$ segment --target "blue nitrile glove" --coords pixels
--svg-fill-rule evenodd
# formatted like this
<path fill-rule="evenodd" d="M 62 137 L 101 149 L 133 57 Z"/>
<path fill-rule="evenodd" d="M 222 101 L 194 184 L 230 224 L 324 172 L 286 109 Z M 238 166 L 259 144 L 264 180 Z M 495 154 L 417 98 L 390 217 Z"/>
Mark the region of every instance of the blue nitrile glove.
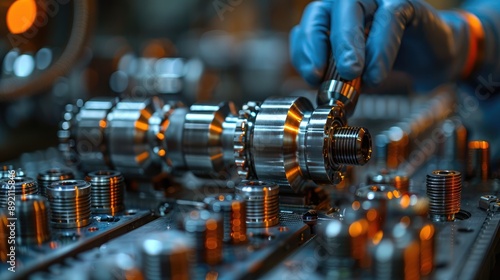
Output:
<path fill-rule="evenodd" d="M 368 85 L 375 86 L 381 83 L 393 68 L 410 74 L 414 79 L 414 85 L 419 89 L 430 89 L 444 82 L 455 81 L 459 79 L 463 71 L 469 51 L 469 30 L 468 23 L 458 11 L 437 11 L 427 3 L 419 0 L 334 0 L 310 3 L 305 10 L 300 24 L 291 31 L 291 53 L 292 63 L 309 84 L 318 86 L 323 77 L 329 50 L 331 46 L 338 71 L 342 78 L 350 80 L 362 75 L 363 82 Z M 372 21 L 368 37 L 365 38 L 365 26 Z M 481 2 L 500 2 L 496 0 L 488 1 L 482 0 Z"/>

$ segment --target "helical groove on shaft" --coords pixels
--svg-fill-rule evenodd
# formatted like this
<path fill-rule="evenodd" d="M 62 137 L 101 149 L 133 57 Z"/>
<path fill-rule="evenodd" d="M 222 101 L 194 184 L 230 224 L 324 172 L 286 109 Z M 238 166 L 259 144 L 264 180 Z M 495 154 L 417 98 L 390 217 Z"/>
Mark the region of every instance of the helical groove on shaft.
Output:
<path fill-rule="evenodd" d="M 340 127 L 334 130 L 333 145 L 333 159 L 337 164 L 358 165 L 363 165 L 368 162 L 371 156 L 372 144 L 371 136 L 365 128 L 359 127 Z"/>
<path fill-rule="evenodd" d="M 429 199 L 429 215 L 432 220 L 437 221 L 451 221 L 455 220 L 455 214 L 460 211 L 461 201 L 462 180 L 462 176 L 460 172 L 449 170 L 436 170 L 427 175 L 427 195 Z"/>

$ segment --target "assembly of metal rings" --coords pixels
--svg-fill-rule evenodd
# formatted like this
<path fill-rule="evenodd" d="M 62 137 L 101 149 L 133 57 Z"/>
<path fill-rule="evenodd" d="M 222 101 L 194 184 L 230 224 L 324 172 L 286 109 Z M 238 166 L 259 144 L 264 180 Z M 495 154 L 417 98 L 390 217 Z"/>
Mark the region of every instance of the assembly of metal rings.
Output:
<path fill-rule="evenodd" d="M 107 170 L 101 170 L 88 173 L 88 174 L 85 180 L 91 184 L 91 207 L 92 213 L 101 214 L 109 214 L 113 215 L 124 210 L 124 191 L 125 193 L 124 179 L 121 173 L 117 171 Z"/>
<path fill-rule="evenodd" d="M 203 201 L 208 204 L 210 210 L 211 210 L 222 215 L 224 232 L 222 241 L 235 244 L 247 242 L 246 229 L 246 202 L 239 196 L 232 195 L 228 194 L 229 195 L 221 195 L 212 197 L 208 197 Z"/>
<path fill-rule="evenodd" d="M 45 170 L 39 173 L 38 177 L 37 178 L 39 189 L 39 194 L 43 196 L 46 196 L 45 191 L 45 189 L 53 183 L 58 181 L 65 180 L 74 179 L 74 175 L 72 171 L 71 170 L 55 168 L 50 168 L 52 169 Z"/>
<path fill-rule="evenodd" d="M 46 193 L 50 204 L 51 212 L 51 216 L 50 221 L 53 226 L 57 228 L 67 228 L 84 227 L 90 223 L 91 211 L 91 188 L 89 183 L 83 180 L 65 180 L 53 184 L 46 189 Z"/>
<path fill-rule="evenodd" d="M 455 220 L 455 214 L 460 211 L 461 201 L 462 180 L 462 176 L 460 172 L 449 170 L 436 170 L 427 176 L 427 195 L 429 199 L 429 215 L 432 220 L 437 221 L 451 221 Z"/>
<path fill-rule="evenodd" d="M 31 178 L 27 177 L 16 177 L 11 180 L 15 182 L 13 184 L 9 184 L 10 179 L 6 178 L 1 180 L 0 193 L 0 207 L 4 208 L 7 204 L 7 200 L 10 195 L 14 194 L 16 196 L 21 195 L 38 194 L 38 186 L 35 180 Z"/>
<path fill-rule="evenodd" d="M 182 231 L 170 230 L 168 231 L 151 234 L 147 236 L 140 246 L 142 265 L 145 279 L 157 280 L 164 279 L 192 279 L 191 270 L 191 265 L 190 261 L 193 253 L 193 245 L 191 240 Z"/>
<path fill-rule="evenodd" d="M 24 245 L 36 245 L 44 243 L 50 239 L 50 231 L 48 214 L 49 208 L 47 200 L 43 197 L 39 195 L 25 195 L 16 198 L 16 217 L 18 222 L 16 227 L 17 235 L 17 243 Z"/>
<path fill-rule="evenodd" d="M 270 227 L 279 223 L 279 186 L 273 183 L 258 181 L 249 181 L 243 180 L 236 188 L 236 193 L 245 199 L 247 207 L 246 223 L 248 227 Z"/>
<path fill-rule="evenodd" d="M 223 228 L 221 215 L 215 213 L 211 213 L 205 209 L 200 211 L 193 211 L 188 214 L 184 221 L 184 229 L 193 240 L 196 252 L 195 253 L 195 260 L 197 264 L 204 263 L 210 265 L 214 265 L 220 263 L 223 257 L 222 250 Z"/>

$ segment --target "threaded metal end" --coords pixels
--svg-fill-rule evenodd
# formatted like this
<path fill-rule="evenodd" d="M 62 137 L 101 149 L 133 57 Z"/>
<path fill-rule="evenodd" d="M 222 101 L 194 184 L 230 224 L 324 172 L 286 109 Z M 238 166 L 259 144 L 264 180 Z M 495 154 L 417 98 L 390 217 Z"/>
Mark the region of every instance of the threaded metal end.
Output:
<path fill-rule="evenodd" d="M 261 181 L 242 181 L 239 186 L 236 187 L 236 193 L 245 199 L 247 206 L 246 223 L 248 227 L 268 227 L 273 226 L 279 223 L 279 186 L 275 184 Z"/>
<path fill-rule="evenodd" d="M 50 223 L 51 221 L 52 226 L 59 228 L 69 228 L 84 227 L 90 223 L 91 211 L 91 191 L 90 184 L 82 180 L 64 180 L 53 184 L 46 189 L 46 193 L 50 204 L 51 214 Z"/>
<path fill-rule="evenodd" d="M 358 127 L 340 127 L 335 129 L 333 137 L 332 154 L 334 162 L 338 164 L 353 165 L 364 165 L 370 160 L 372 151 L 372 142 L 371 135 L 366 128 Z"/>
<path fill-rule="evenodd" d="M 65 180 L 74 179 L 74 175 L 72 171 L 70 170 L 55 168 L 50 168 L 52 169 L 45 170 L 39 173 L 37 178 L 39 189 L 39 194 L 45 197 L 46 197 L 45 190 L 45 189 L 53 183 L 63 180 Z"/>
<path fill-rule="evenodd" d="M 85 180 L 91 184 L 91 209 L 93 213 L 106 214 L 114 215 L 119 212 L 123 211 L 124 207 L 124 194 L 125 190 L 124 179 L 120 172 L 111 170 L 100 170 L 98 171 L 90 172 Z"/>
<path fill-rule="evenodd" d="M 462 184 L 462 176 L 460 172 L 448 170 L 436 170 L 427 176 L 427 195 L 429 199 L 429 215 L 432 220 L 437 221 L 453 221 L 455 218 L 455 214 L 459 212 L 460 208 Z"/>

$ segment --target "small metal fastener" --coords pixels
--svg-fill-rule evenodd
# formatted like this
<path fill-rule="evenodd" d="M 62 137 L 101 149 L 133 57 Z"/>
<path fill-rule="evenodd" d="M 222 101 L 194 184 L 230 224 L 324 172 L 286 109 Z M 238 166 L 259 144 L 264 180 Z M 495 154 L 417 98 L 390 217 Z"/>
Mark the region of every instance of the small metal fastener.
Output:
<path fill-rule="evenodd" d="M 500 201 L 496 196 L 492 195 L 482 195 L 479 200 L 479 207 L 484 210 L 495 211 L 500 211 Z"/>

